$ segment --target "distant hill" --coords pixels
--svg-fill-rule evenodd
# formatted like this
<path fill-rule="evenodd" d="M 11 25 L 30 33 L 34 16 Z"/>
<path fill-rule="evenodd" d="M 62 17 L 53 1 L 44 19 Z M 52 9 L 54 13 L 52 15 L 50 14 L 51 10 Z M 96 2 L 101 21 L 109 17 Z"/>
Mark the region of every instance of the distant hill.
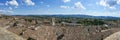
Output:
<path fill-rule="evenodd" d="M 53 17 L 66 18 L 89 18 L 102 19 L 109 19 L 116 20 L 120 20 L 120 17 L 116 17 L 108 16 L 96 16 L 84 15 L 12 15 L 15 16 L 24 16 L 37 17 Z"/>

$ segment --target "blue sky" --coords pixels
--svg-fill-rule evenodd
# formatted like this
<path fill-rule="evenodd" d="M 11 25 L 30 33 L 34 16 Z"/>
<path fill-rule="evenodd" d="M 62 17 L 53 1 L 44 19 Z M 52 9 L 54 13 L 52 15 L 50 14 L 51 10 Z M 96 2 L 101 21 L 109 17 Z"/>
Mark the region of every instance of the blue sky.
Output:
<path fill-rule="evenodd" d="M 81 14 L 87 15 L 102 16 L 111 16 L 120 17 L 120 0 L 0 0 L 0 12 L 1 14 L 16 15 L 48 15 L 61 14 L 66 15 Z"/>

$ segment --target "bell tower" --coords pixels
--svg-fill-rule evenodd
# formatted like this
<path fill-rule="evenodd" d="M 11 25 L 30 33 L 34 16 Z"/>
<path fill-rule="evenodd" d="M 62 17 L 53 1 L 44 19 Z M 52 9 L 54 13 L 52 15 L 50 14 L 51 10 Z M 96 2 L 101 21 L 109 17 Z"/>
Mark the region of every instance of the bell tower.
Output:
<path fill-rule="evenodd" d="M 52 24 L 54 27 L 55 23 L 55 19 L 56 18 L 52 17 Z"/>

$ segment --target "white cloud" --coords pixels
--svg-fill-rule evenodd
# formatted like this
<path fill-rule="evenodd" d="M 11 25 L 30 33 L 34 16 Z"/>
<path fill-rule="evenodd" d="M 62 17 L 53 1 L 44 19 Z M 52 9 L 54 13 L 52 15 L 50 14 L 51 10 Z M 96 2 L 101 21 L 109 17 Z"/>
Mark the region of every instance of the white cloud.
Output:
<path fill-rule="evenodd" d="M 70 0 L 63 0 L 64 3 L 72 1 Z"/>
<path fill-rule="evenodd" d="M 17 1 L 15 0 L 10 0 L 12 1 L 8 1 L 4 4 L 9 5 L 18 6 L 19 5 Z"/>
<path fill-rule="evenodd" d="M 109 6 L 106 2 L 105 0 L 101 0 L 99 4 L 102 6 L 106 6 L 104 7 Z"/>
<path fill-rule="evenodd" d="M 75 8 L 86 9 L 81 3 L 82 2 L 76 2 L 75 4 L 74 2 Z"/>
<path fill-rule="evenodd" d="M 64 9 L 71 8 L 69 6 L 61 6 L 59 7 Z"/>
<path fill-rule="evenodd" d="M 111 9 L 116 9 L 116 7 L 115 6 L 119 4 L 120 4 L 120 0 L 100 0 L 99 4 L 104 7 L 107 7 Z"/>
<path fill-rule="evenodd" d="M 9 10 L 0 10 L 0 13 L 5 14 L 13 13 L 13 11 Z"/>
<path fill-rule="evenodd" d="M 117 0 L 117 3 L 120 4 L 120 0 Z"/>
<path fill-rule="evenodd" d="M 74 8 L 79 9 L 87 9 L 80 3 L 82 2 L 76 2 L 76 4 L 75 2 L 73 6 L 71 6 L 61 5 L 60 8 L 66 9 L 70 8 L 71 9 L 76 9 Z"/>
<path fill-rule="evenodd" d="M 22 0 L 28 5 L 35 5 L 35 3 L 30 0 Z"/>

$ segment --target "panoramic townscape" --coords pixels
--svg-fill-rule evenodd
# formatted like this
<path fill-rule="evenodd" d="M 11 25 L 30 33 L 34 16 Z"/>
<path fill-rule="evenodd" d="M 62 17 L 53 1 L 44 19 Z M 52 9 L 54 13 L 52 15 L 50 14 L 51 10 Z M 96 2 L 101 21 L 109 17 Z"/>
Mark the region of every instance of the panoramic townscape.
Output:
<path fill-rule="evenodd" d="M 10 16 L 6 15 L 1 15 L 0 18 L 0 24 L 1 28 L 2 28 L 11 32 L 14 33 L 15 36 L 16 34 L 26 40 L 102 40 L 109 36 L 110 35 L 114 33 L 119 31 L 120 29 L 119 25 L 120 21 L 120 17 L 119 19 L 104 19 L 88 18 L 83 18 L 79 17 L 79 18 L 74 16 L 74 17 L 69 16 L 71 15 L 62 15 L 61 18 L 59 14 L 59 17 L 57 17 L 58 15 L 57 16 L 53 15 L 49 16 L 51 15 L 43 15 L 39 16 L 31 15 L 24 16 L 18 15 L 14 15 Z M 14 39 L 17 40 L 19 39 Z M 13 40 L 12 38 L 11 40 Z M 67 16 L 69 17 L 66 17 Z"/>
<path fill-rule="evenodd" d="M 0 40 L 120 40 L 120 0 L 0 0 Z"/>

